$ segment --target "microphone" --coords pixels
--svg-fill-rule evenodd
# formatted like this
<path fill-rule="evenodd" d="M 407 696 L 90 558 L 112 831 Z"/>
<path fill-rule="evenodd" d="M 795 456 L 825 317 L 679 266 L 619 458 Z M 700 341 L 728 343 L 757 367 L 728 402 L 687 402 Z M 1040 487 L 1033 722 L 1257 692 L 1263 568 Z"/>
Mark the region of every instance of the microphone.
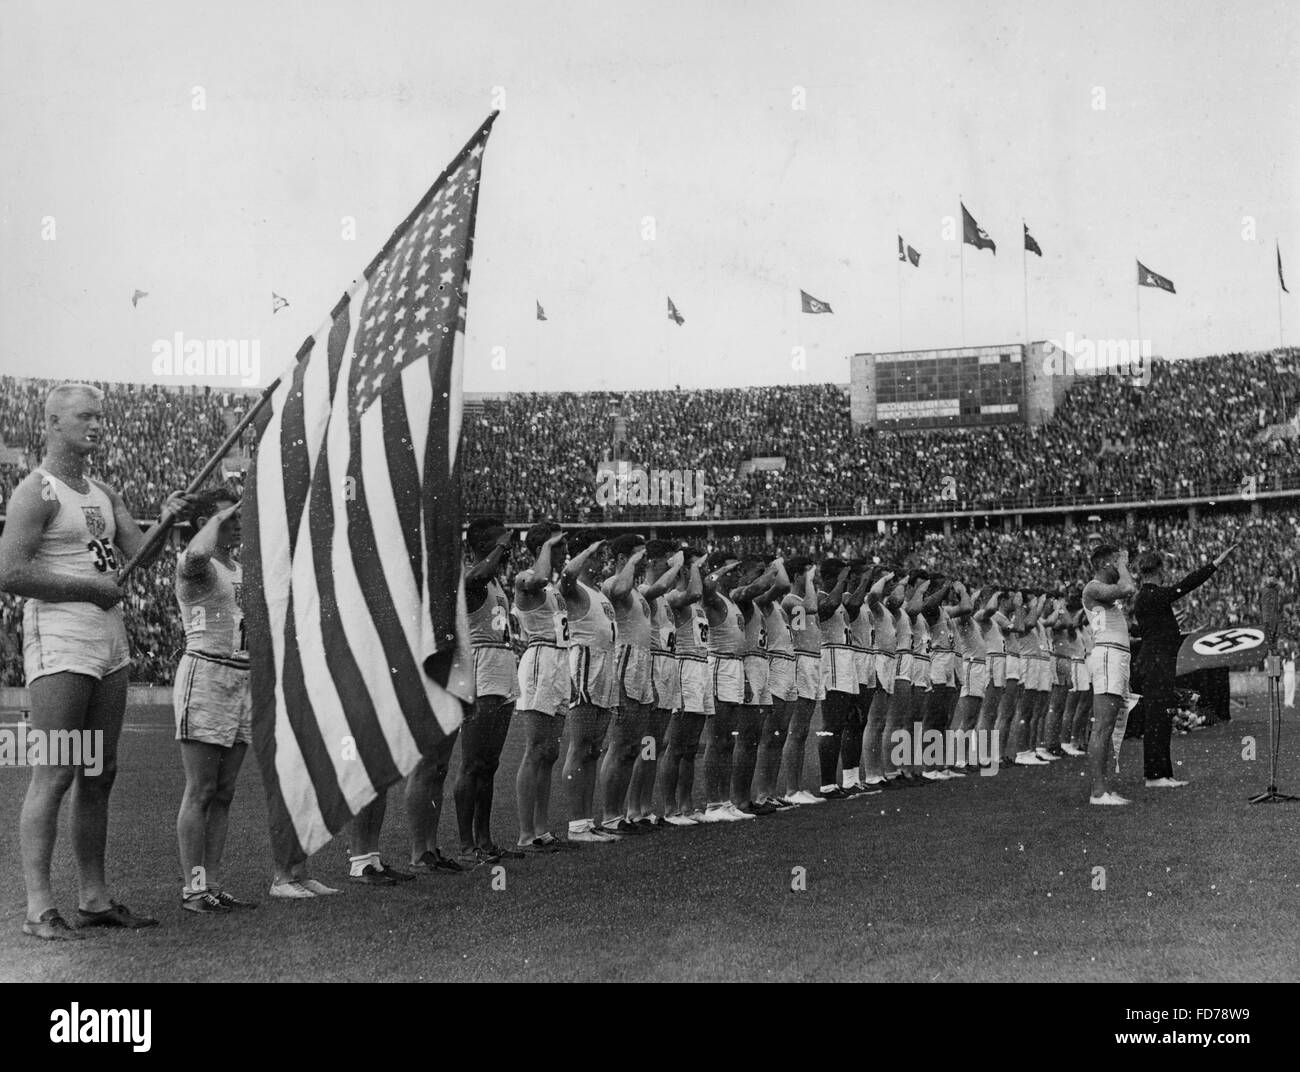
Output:
<path fill-rule="evenodd" d="M 1266 582 L 1260 596 L 1261 617 L 1262 623 L 1270 648 L 1274 646 L 1279 626 L 1280 600 L 1280 594 L 1277 585 L 1271 582 Z"/>

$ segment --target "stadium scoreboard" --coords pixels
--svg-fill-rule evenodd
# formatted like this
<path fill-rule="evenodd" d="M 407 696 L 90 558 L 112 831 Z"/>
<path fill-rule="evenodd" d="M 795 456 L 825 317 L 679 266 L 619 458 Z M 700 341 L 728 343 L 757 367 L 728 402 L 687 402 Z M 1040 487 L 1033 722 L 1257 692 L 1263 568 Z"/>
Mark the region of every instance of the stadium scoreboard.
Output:
<path fill-rule="evenodd" d="M 1036 423 L 1050 415 L 1061 387 L 1045 374 L 1041 343 L 856 354 L 851 359 L 850 397 L 854 423 L 894 431 Z"/>

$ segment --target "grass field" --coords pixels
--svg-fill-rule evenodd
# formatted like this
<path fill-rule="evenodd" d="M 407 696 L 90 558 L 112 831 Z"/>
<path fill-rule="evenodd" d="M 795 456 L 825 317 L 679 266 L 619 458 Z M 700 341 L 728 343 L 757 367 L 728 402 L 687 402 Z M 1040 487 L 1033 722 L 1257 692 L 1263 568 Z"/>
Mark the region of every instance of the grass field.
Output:
<path fill-rule="evenodd" d="M 379 980 L 1153 980 L 1300 980 L 1300 804 L 1250 807 L 1245 800 L 1267 784 L 1267 724 L 1262 707 L 1234 706 L 1234 722 L 1174 740 L 1174 764 L 1194 780 L 1185 790 L 1145 791 L 1140 780 L 1140 744 L 1125 743 L 1123 791 L 1139 802 L 1129 809 L 1089 808 L 1081 759 L 806 808 L 746 823 L 691 828 L 508 863 L 505 890 L 493 890 L 488 868 L 380 889 L 346 885 L 346 859 L 336 843 L 314 857 L 313 873 L 344 888 L 343 896 L 289 903 L 269 899 L 264 797 L 254 761 L 246 762 L 232 816 L 226 885 L 261 902 L 258 911 L 204 919 L 181 912 L 173 822 L 183 782 L 167 709 L 149 708 L 128 712 L 109 843 L 110 877 L 119 900 L 162 919 L 157 929 L 134 933 L 95 932 L 83 943 L 45 944 L 20 934 L 24 895 L 17 863 L 16 817 L 26 772 L 0 768 L 0 900 L 0 978 L 6 981 Z M 513 777 L 521 746 L 512 730 L 499 776 L 494 836 L 504 845 L 514 839 Z M 64 914 L 76 908 L 66 809 L 54 874 Z M 400 865 L 406 859 L 405 817 L 394 794 L 385 833 L 385 856 Z M 442 829 L 444 847 L 456 845 L 449 793 Z M 1294 742 L 1283 788 L 1300 789 Z M 1259 741 L 1259 759 L 1242 761 L 1242 737 Z M 794 867 L 807 868 L 807 891 L 791 891 Z M 1105 868 L 1105 890 L 1093 889 L 1095 867 Z"/>

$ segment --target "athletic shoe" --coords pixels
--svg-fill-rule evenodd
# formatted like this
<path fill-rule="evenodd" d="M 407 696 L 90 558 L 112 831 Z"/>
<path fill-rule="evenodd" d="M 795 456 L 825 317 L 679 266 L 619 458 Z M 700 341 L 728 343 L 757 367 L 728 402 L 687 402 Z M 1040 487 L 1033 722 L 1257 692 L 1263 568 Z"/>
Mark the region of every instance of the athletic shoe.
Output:
<path fill-rule="evenodd" d="M 688 816 L 676 815 L 664 816 L 664 822 L 673 826 L 684 827 L 698 825 L 698 821 Z"/>
<path fill-rule="evenodd" d="M 1066 743 L 1061 746 L 1062 749 L 1067 755 L 1077 757 L 1086 755 L 1086 752 L 1071 743 Z"/>
<path fill-rule="evenodd" d="M 381 860 L 379 866 L 380 873 L 393 879 L 399 882 L 413 881 L 416 877 L 413 873 L 400 870 L 384 863 Z M 441 852 L 437 855 L 441 856 Z"/>
<path fill-rule="evenodd" d="M 293 899 L 314 898 L 317 894 L 307 886 L 304 881 L 294 880 L 281 883 L 273 883 L 269 889 L 270 896 L 274 898 Z"/>
<path fill-rule="evenodd" d="M 218 890 L 214 893 L 216 898 L 226 909 L 236 909 L 245 910 L 254 909 L 258 907 L 257 903 L 238 898 L 224 890 Z"/>
<path fill-rule="evenodd" d="M 944 773 L 947 778 L 963 778 L 967 776 L 967 769 L 964 767 L 947 768 Z"/>
<path fill-rule="evenodd" d="M 1158 779 L 1146 779 L 1145 784 L 1146 788 L 1171 788 L 1182 787 L 1188 785 L 1189 781 L 1175 779 L 1171 777 L 1166 777 Z"/>
<path fill-rule="evenodd" d="M 472 870 L 483 865 L 489 865 L 497 863 L 500 857 L 481 847 L 475 846 L 461 852 L 455 860 L 462 870 Z"/>
<path fill-rule="evenodd" d="M 798 805 L 809 804 L 819 804 L 825 802 L 823 798 L 812 793 L 806 790 L 801 789 L 787 797 L 788 800 Z"/>
<path fill-rule="evenodd" d="M 570 839 L 563 839 L 558 837 L 551 832 L 548 831 L 536 839 L 534 843 L 540 842 L 541 844 L 559 851 L 579 851 L 582 846 L 572 843 Z"/>
<path fill-rule="evenodd" d="M 68 940 L 84 940 L 84 936 L 76 932 L 63 918 L 55 907 L 42 912 L 38 921 L 25 920 L 22 929 L 24 934 L 43 940 L 57 941 Z"/>
<path fill-rule="evenodd" d="M 773 814 L 778 811 L 776 805 L 765 802 L 754 802 L 749 805 L 752 814 L 759 816 L 764 816 Z"/>
<path fill-rule="evenodd" d="M 101 911 L 93 912 L 78 908 L 74 921 L 74 926 L 79 929 L 95 927 L 108 927 L 134 930 L 157 926 L 159 921 L 153 918 L 132 913 L 125 905 L 115 901 L 110 901 L 110 908 Z"/>
<path fill-rule="evenodd" d="M 349 881 L 360 884 L 376 886 L 396 886 L 398 880 L 394 877 L 387 875 L 381 870 L 370 864 L 366 864 L 359 875 L 349 875 Z"/>
<path fill-rule="evenodd" d="M 744 808 L 733 803 L 724 804 L 724 809 L 737 820 L 752 820 L 757 818 L 757 813 L 744 810 Z"/>
<path fill-rule="evenodd" d="M 849 796 L 845 791 L 837 786 L 833 786 L 829 788 L 820 789 L 816 795 L 825 800 L 836 800 L 845 799 Z"/>
<path fill-rule="evenodd" d="M 1064 757 L 1054 754 L 1052 751 L 1044 747 L 1039 747 L 1034 750 L 1034 754 L 1039 758 L 1047 762 L 1053 762 Z"/>
<path fill-rule="evenodd" d="M 1048 765 L 1048 761 L 1041 758 L 1032 752 L 1025 752 L 1017 755 L 1012 762 L 1016 765 L 1028 766 L 1037 765 Z"/>
<path fill-rule="evenodd" d="M 630 822 L 625 818 L 620 818 L 611 823 L 602 823 L 597 827 L 598 831 L 617 837 L 626 836 L 643 836 L 648 832 Z"/>
<path fill-rule="evenodd" d="M 922 772 L 921 777 L 929 781 L 940 781 L 945 780 L 945 775 L 941 772 L 937 770 L 926 770 Z"/>
<path fill-rule="evenodd" d="M 715 804 L 710 804 L 706 807 L 701 822 L 706 823 L 731 822 L 740 821 L 739 815 L 731 813 L 729 805 Z"/>
<path fill-rule="evenodd" d="M 318 896 L 325 896 L 338 894 L 342 891 L 336 888 L 330 887 L 319 881 L 313 878 L 303 878 L 297 882 L 312 894 Z"/>
<path fill-rule="evenodd" d="M 467 869 L 457 861 L 445 856 L 439 849 L 425 851 L 418 859 L 409 865 L 415 873 L 459 873 Z M 390 868 L 382 868 L 380 873 L 397 881 L 399 875 L 404 873 L 396 873 Z"/>
<path fill-rule="evenodd" d="M 1090 805 L 1114 806 L 1131 804 L 1130 800 L 1121 797 L 1113 793 L 1106 793 L 1099 797 L 1090 797 Z"/>
<path fill-rule="evenodd" d="M 231 912 L 232 908 L 223 904 L 217 895 L 207 891 L 182 895 L 181 909 L 198 914 L 227 914 Z"/>
<path fill-rule="evenodd" d="M 696 809 L 690 813 L 688 817 L 693 820 L 698 824 L 704 822 L 704 811 L 701 809 Z"/>
<path fill-rule="evenodd" d="M 490 843 L 482 847 L 489 853 L 495 856 L 499 859 L 521 859 L 525 856 L 523 852 L 513 849 L 502 847 L 494 843 Z"/>
<path fill-rule="evenodd" d="M 620 835 L 596 826 L 589 819 L 585 825 L 577 829 L 570 827 L 568 837 L 569 842 L 586 843 L 610 843 L 622 840 Z"/>
<path fill-rule="evenodd" d="M 527 856 L 545 854 L 552 854 L 560 851 L 558 846 L 543 843 L 540 838 L 535 838 L 525 845 L 517 846 L 519 851 Z"/>

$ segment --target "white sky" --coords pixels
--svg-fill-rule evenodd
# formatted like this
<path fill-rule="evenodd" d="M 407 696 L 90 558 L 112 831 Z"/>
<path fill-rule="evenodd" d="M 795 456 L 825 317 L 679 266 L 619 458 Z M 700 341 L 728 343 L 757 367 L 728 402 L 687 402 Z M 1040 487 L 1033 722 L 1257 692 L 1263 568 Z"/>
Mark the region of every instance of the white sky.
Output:
<path fill-rule="evenodd" d="M 1135 336 L 1135 257 L 1176 282 L 1179 295 L 1142 291 L 1142 327 L 1157 353 L 1180 356 L 1275 346 L 1279 325 L 1272 242 L 1278 237 L 1293 292 L 1284 298 L 1288 342 L 1300 341 L 1300 175 L 1300 3 L 1252 0 L 1236 3 L 933 2 L 494 3 L 6 3 L 0 25 L 0 369 L 11 373 L 149 381 L 155 339 L 260 339 L 265 381 L 284 364 L 493 106 L 494 86 L 506 97 L 484 160 L 464 385 L 468 391 L 731 385 L 847 379 L 850 352 L 961 345 L 959 242 L 940 240 L 944 216 L 958 217 L 958 194 L 998 244 L 998 255 L 965 249 L 966 343 L 1018 341 L 1024 334 L 1021 215 L 1047 254 L 1029 261 L 1030 334 L 1036 338 Z M 896 233 L 922 251 L 920 270 L 904 265 L 901 338 Z M 799 288 L 833 304 L 835 316 L 801 315 Z M 666 319 L 666 294 L 687 318 L 681 329 Z M 357 240 L 341 240 L 341 217 L 357 218 Z M 792 347 L 806 347 L 807 370 L 792 369 Z M 204 87 L 207 110 L 192 110 L 192 87 Z M 656 240 L 642 240 L 642 217 L 655 217 Z M 806 88 L 806 111 L 791 108 L 795 86 Z M 292 304 L 271 318 L 272 289 Z M 55 218 L 56 240 L 42 240 L 44 217 Z M 1256 239 L 1242 240 L 1245 216 L 1255 218 Z M 505 370 L 492 369 L 493 347 L 504 347 Z"/>

